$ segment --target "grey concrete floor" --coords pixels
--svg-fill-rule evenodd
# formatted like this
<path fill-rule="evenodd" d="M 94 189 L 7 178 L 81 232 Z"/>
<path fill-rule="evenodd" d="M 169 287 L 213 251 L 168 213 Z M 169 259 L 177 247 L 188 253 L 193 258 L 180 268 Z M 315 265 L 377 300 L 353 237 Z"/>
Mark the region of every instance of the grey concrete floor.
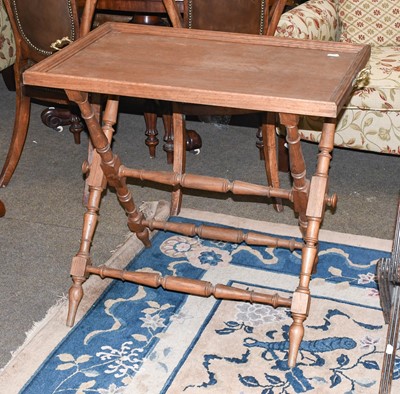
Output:
<path fill-rule="evenodd" d="M 87 137 L 83 134 L 81 145 L 75 145 L 67 127 L 61 132 L 54 131 L 41 124 L 40 113 L 44 107 L 33 104 L 31 122 L 25 148 L 19 165 L 9 186 L 0 190 L 0 197 L 6 205 L 6 216 L 0 219 L 0 293 L 2 304 L 0 311 L 0 368 L 10 359 L 12 351 L 20 346 L 33 323 L 42 319 L 48 310 L 62 295 L 66 294 L 70 285 L 69 270 L 71 259 L 78 250 L 84 209 L 82 204 L 83 180 L 80 167 L 87 154 Z M 399 157 L 336 149 L 331 166 L 330 190 L 339 194 L 339 204 L 335 213 L 327 212 L 323 228 L 335 231 L 389 239 L 393 236 L 396 206 L 399 195 Z M 199 155 L 188 154 L 186 171 L 265 184 L 264 164 L 259 160 L 255 142 L 255 128 L 240 126 L 221 127 L 197 122 L 190 125 L 203 137 L 203 148 Z M 197 191 L 187 191 L 183 203 L 187 207 L 256 219 L 296 225 L 297 221 L 289 206 L 280 215 L 262 198 L 242 198 L 216 194 L 205 195 Z M 168 169 L 164 152 L 159 146 L 156 159 L 150 159 L 144 143 L 144 121 L 142 116 L 129 112 L 130 105 L 126 105 L 127 111 L 121 113 L 113 147 L 127 166 L 157 169 Z M 98 227 L 94 239 L 92 253 L 94 264 L 105 262 L 117 245 L 123 241 L 128 232 L 125 217 L 112 190 L 108 190 L 102 201 Z M 0 162 L 5 159 L 14 119 L 15 94 L 0 84 Z M 129 184 L 137 203 L 152 200 L 169 199 L 169 188 L 133 182 Z M 309 167 L 308 174 L 313 174 L 317 149 L 315 144 L 303 143 L 304 154 Z M 288 175 L 282 174 L 282 186 L 289 186 Z"/>

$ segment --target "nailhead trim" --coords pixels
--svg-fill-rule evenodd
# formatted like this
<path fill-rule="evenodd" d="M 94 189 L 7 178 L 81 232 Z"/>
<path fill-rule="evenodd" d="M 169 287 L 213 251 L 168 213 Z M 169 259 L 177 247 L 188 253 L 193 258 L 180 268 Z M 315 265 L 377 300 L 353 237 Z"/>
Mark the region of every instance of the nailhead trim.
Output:
<path fill-rule="evenodd" d="M 12 0 L 12 5 L 16 22 L 21 35 L 30 47 L 31 47 L 40 53 L 46 56 L 50 56 L 54 53 L 51 51 L 47 51 L 43 49 L 38 47 L 31 42 L 25 33 L 18 15 L 18 12 L 15 0 L 13 2 Z M 71 41 L 74 41 L 76 37 L 76 33 L 73 15 L 72 9 L 71 2 L 70 0 L 66 0 L 67 5 L 71 23 L 70 25 L 71 29 L 70 33 L 71 37 L 70 36 Z"/>

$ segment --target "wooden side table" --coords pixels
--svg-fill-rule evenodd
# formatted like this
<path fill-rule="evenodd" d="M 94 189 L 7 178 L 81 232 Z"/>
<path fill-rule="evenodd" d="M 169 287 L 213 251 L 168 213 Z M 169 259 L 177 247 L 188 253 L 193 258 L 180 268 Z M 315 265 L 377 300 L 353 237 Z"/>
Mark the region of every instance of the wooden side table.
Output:
<path fill-rule="evenodd" d="M 290 307 L 293 320 L 289 333 L 290 342 L 288 365 L 294 367 L 300 344 L 304 334 L 304 322 L 307 317 L 311 300 L 309 285 L 317 260 L 319 230 L 326 206 L 336 205 L 336 195 L 328 196 L 329 165 L 334 144 L 335 120 L 352 89 L 357 75 L 369 59 L 370 47 L 332 42 L 302 41 L 261 36 L 183 29 L 110 23 L 101 26 L 55 55 L 32 67 L 24 73 L 24 84 L 65 89 L 69 98 L 78 104 L 88 127 L 91 139 L 97 153 L 91 163 L 87 180 L 90 192 L 83 226 L 80 249 L 72 261 L 71 274 L 73 282 L 69 295 L 70 304 L 67 324 L 73 325 L 78 306 L 83 296 L 83 284 L 91 274 L 131 281 L 138 284 L 204 296 L 264 303 L 272 305 Z M 223 285 L 174 276 L 162 277 L 157 273 L 130 272 L 93 265 L 90 256 L 90 248 L 97 221 L 100 201 L 103 190 L 108 186 L 113 187 L 128 219 L 128 226 L 146 246 L 150 247 L 149 230 L 157 229 L 178 232 L 188 236 L 198 235 L 205 238 L 301 250 L 302 260 L 298 285 L 290 298 L 274 294 L 256 293 Z M 211 105 L 279 113 L 281 123 L 286 127 L 293 184 L 290 190 L 194 174 L 185 173 L 185 145 L 184 120 L 179 108 L 179 103 Z M 171 215 L 179 214 L 184 188 L 200 189 L 205 191 L 282 198 L 292 202 L 303 234 L 303 242 L 282 239 L 258 233 L 245 233 L 240 230 L 145 219 L 137 209 L 126 181 L 127 176 L 171 186 Z M 118 99 L 120 95 L 163 100 L 174 102 L 174 163 L 172 171 L 155 171 L 125 167 L 110 146 L 118 109 Z M 298 128 L 299 115 L 305 114 L 325 117 L 315 172 L 311 179 L 307 179 Z M 89 99 L 88 92 L 109 95 L 101 128 Z M 156 60 L 151 53 L 158 53 Z"/>

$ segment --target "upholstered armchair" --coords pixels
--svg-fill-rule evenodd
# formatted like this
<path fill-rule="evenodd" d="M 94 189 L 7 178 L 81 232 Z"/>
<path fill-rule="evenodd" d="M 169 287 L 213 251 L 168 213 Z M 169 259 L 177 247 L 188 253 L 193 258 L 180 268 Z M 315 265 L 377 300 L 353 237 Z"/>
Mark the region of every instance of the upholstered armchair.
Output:
<path fill-rule="evenodd" d="M 14 37 L 9 19 L 5 8 L 2 0 L 0 0 L 0 71 L 7 70 L 15 63 L 16 55 L 16 50 Z"/>
<path fill-rule="evenodd" d="M 21 157 L 28 131 L 31 108 L 31 99 L 35 99 L 55 105 L 61 105 L 69 107 L 48 109 L 45 118 L 42 112 L 42 119 L 47 126 L 56 128 L 60 125 L 70 125 L 70 131 L 74 134 L 75 142 L 79 144 L 79 134 L 84 130 L 84 126 L 79 116 L 73 113 L 71 104 L 62 90 L 52 89 L 42 89 L 24 85 L 22 76 L 24 71 L 36 63 L 41 61 L 63 47 L 67 42 L 72 41 L 79 37 L 79 28 L 78 15 L 74 0 L 61 1 L 57 0 L 46 1 L 46 7 L 41 7 L 45 3 L 40 0 L 2 0 L 1 4 L 7 12 L 7 20 L 11 25 L 15 43 L 15 58 L 14 69 L 16 100 L 16 106 L 13 129 L 6 159 L 0 174 L 0 186 L 5 187 L 9 183 Z M 57 112 L 56 116 L 52 116 L 53 112 Z M 55 123 L 51 120 L 55 118 Z"/>
<path fill-rule="evenodd" d="M 277 36 L 303 39 L 339 41 L 371 45 L 370 75 L 363 85 L 355 90 L 338 120 L 335 145 L 347 148 L 390 154 L 400 155 L 400 2 L 396 0 L 311 0 L 282 15 L 276 32 Z M 322 125 L 321 119 L 305 116 L 300 124 L 302 139 L 318 142 Z"/>

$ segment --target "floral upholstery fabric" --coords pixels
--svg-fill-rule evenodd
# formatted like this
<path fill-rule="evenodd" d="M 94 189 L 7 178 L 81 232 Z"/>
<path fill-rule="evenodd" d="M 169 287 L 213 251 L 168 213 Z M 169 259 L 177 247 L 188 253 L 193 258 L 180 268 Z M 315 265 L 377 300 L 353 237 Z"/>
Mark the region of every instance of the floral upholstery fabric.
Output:
<path fill-rule="evenodd" d="M 334 0 L 313 0 L 305 3 L 282 15 L 276 31 L 276 35 L 281 37 L 292 38 L 320 40 L 331 41 L 337 41 L 339 37 L 337 9 Z"/>
<path fill-rule="evenodd" d="M 400 45 L 400 2 L 397 0 L 340 0 L 339 9 L 339 16 L 342 24 L 340 41 L 365 44 L 373 46 L 377 46 Z"/>
<path fill-rule="evenodd" d="M 6 11 L 2 1 L 0 1 L 0 71 L 15 63 L 15 43 L 13 34 L 9 19 Z"/>
<path fill-rule="evenodd" d="M 400 46 L 389 46 L 387 47 L 372 47 L 369 63 L 371 67 L 371 71 L 368 82 L 364 88 L 356 91 L 347 107 L 373 110 L 392 111 L 400 111 Z"/>
<path fill-rule="evenodd" d="M 368 80 L 363 87 L 355 90 L 339 117 L 335 138 L 335 145 L 348 148 L 400 155 L 400 45 L 373 46 L 369 64 L 371 71 Z M 346 2 L 362 4 L 363 0 L 311 0 L 282 15 L 276 34 L 278 36 L 307 39 L 328 40 L 340 40 L 346 38 L 341 29 L 343 25 L 343 7 Z M 304 117 L 300 124 L 302 139 L 318 142 L 321 136 L 322 118 Z M 371 0 L 367 3 L 400 3 L 397 1 L 383 1 Z M 388 7 L 389 12 L 393 12 L 393 8 Z"/>

